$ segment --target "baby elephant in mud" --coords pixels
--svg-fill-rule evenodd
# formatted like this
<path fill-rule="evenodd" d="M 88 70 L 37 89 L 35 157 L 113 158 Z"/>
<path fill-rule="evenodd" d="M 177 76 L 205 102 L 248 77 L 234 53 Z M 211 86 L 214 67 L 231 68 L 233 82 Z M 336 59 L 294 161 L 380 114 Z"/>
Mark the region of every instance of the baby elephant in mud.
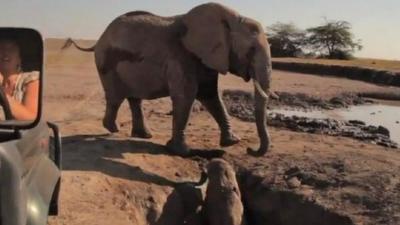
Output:
<path fill-rule="evenodd" d="M 205 220 L 205 224 L 212 225 L 245 225 L 246 223 L 244 217 L 244 211 L 239 188 L 234 170 L 229 163 L 221 159 L 213 159 L 207 166 L 207 171 L 209 180 L 206 192 L 205 202 L 203 206 L 203 216 Z"/>
<path fill-rule="evenodd" d="M 105 92 L 106 110 L 102 125 L 111 132 L 117 132 L 118 128 L 115 122 L 118 110 L 124 99 L 128 100 L 132 112 L 133 122 L 131 135 L 143 138 L 148 138 L 152 136 L 146 127 L 141 106 L 142 99 L 153 99 L 170 96 L 172 101 L 173 111 L 173 124 L 172 137 L 167 144 L 168 150 L 175 154 L 185 156 L 190 153 L 185 141 L 184 131 L 188 121 L 192 105 L 195 99 L 199 100 L 211 114 L 221 129 L 220 146 L 229 146 L 239 142 L 239 138 L 232 132 L 229 117 L 218 93 L 218 75 L 230 73 L 240 77 L 245 81 L 253 80 L 255 97 L 255 114 L 257 130 L 260 141 L 258 152 L 248 148 L 249 153 L 256 155 L 261 155 L 267 152 L 270 140 L 266 125 L 266 106 L 270 87 L 271 73 L 271 62 L 270 47 L 261 24 L 250 18 L 241 15 L 232 9 L 216 3 L 208 3 L 196 7 L 185 14 L 169 17 L 163 17 L 142 11 L 133 11 L 120 16 L 109 25 L 94 46 L 90 48 L 84 48 L 77 46 L 71 39 L 66 43 L 65 47 L 72 43 L 79 49 L 85 51 L 94 51 L 97 69 Z"/>

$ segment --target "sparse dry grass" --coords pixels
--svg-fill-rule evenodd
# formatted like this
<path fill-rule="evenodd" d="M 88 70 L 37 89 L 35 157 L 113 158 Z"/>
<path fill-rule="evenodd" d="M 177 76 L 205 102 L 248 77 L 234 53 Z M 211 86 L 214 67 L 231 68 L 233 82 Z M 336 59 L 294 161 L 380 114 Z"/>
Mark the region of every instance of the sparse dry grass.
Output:
<path fill-rule="evenodd" d="M 72 65 L 77 66 L 75 65 L 92 64 L 94 67 L 94 55 L 91 51 L 87 53 L 77 50 L 73 45 L 66 49 L 61 49 L 65 43 L 66 39 L 59 39 L 51 38 L 45 40 L 45 48 L 46 66 L 59 66 L 60 64 L 65 65 Z M 77 39 L 77 42 L 80 46 L 85 47 L 89 47 L 94 45 L 96 41 L 82 40 Z"/>
<path fill-rule="evenodd" d="M 320 59 L 313 59 L 291 58 L 273 58 L 273 61 L 282 62 L 287 62 L 308 63 L 312 63 L 328 65 L 332 65 L 351 66 L 367 68 L 382 70 L 392 71 L 396 72 L 400 72 L 400 61 L 394 60 L 371 59 L 367 58 L 359 58 L 352 60 L 342 60 Z"/>

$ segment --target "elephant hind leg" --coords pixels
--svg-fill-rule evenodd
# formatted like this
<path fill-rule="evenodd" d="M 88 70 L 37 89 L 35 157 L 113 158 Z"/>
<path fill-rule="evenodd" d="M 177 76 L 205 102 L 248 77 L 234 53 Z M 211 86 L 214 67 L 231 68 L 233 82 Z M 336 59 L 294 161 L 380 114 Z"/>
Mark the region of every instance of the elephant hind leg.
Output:
<path fill-rule="evenodd" d="M 111 100 L 107 98 L 106 99 L 106 106 L 105 115 L 103 119 L 103 125 L 109 132 L 113 133 L 118 132 L 118 127 L 116 124 L 116 119 L 118 112 L 120 106 L 124 99 L 122 98 L 114 98 Z"/>
<path fill-rule="evenodd" d="M 152 137 L 151 133 L 147 127 L 144 120 L 143 113 L 141 105 L 142 100 L 135 98 L 131 97 L 129 98 L 128 99 L 129 104 L 132 114 L 132 125 L 131 136 L 134 137 L 143 138 L 147 139 Z"/>

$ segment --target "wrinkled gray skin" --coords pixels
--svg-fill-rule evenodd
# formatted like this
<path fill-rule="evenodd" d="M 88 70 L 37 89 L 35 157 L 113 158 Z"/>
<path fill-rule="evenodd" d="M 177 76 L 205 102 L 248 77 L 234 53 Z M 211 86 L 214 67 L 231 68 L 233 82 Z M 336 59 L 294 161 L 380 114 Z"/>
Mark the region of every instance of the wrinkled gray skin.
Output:
<path fill-rule="evenodd" d="M 184 132 L 194 100 L 199 100 L 207 109 L 219 125 L 221 131 L 220 146 L 228 146 L 238 143 L 239 139 L 232 131 L 227 112 L 218 93 L 218 74 L 225 74 L 229 72 L 243 78 L 246 82 L 252 79 L 257 83 L 259 89 L 255 88 L 255 113 L 257 129 L 260 140 L 260 146 L 258 152 L 248 149 L 249 153 L 256 155 L 264 154 L 268 150 L 269 142 L 269 136 L 266 127 L 266 109 L 267 97 L 265 93 L 269 93 L 271 73 L 271 61 L 269 45 L 262 27 L 259 23 L 247 17 L 243 17 L 236 12 L 222 5 L 214 3 L 207 3 L 194 8 L 186 14 L 173 17 L 162 17 L 141 11 L 130 12 L 115 19 L 106 29 L 94 47 L 86 49 L 77 46 L 80 50 L 94 51 L 96 63 L 105 93 L 106 101 L 106 109 L 103 125 L 111 132 L 117 132 L 118 128 L 115 122 L 118 110 L 124 99 L 128 99 L 131 108 L 133 120 L 132 136 L 150 139 L 151 135 L 145 123 L 141 107 L 141 99 L 153 99 L 167 96 L 171 96 L 173 107 L 173 125 L 172 138 L 168 141 L 167 146 L 170 151 L 179 155 L 187 155 L 189 151 L 185 143 Z"/>
<path fill-rule="evenodd" d="M 207 166 L 207 173 L 209 178 L 203 210 L 203 215 L 207 225 L 242 225 L 246 224 L 244 217 L 244 211 L 239 188 L 234 170 L 230 164 L 221 159 L 213 159 Z"/>

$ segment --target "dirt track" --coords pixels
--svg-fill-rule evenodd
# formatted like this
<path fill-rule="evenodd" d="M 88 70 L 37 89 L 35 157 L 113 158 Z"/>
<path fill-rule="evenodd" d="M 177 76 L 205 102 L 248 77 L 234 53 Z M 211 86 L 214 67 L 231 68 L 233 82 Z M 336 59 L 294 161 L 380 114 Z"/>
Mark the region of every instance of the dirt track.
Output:
<path fill-rule="evenodd" d="M 129 137 L 131 125 L 130 111 L 125 101 L 119 113 L 120 133 L 109 136 L 100 123 L 104 112 L 103 92 L 95 68 L 91 54 L 78 52 L 74 50 L 60 51 L 61 43 L 55 42 L 47 45 L 48 58 L 46 68 L 45 117 L 59 125 L 63 136 L 63 168 L 59 216 L 50 218 L 49 224 L 82 225 L 171 224 L 177 219 L 182 208 L 180 195 L 173 195 L 174 189 L 171 185 L 171 181 L 197 181 L 200 175 L 197 157 L 186 159 L 166 154 L 163 146 L 170 137 L 171 129 L 170 102 L 168 98 L 144 102 L 144 109 L 146 118 L 153 134 L 153 138 L 149 140 L 134 139 Z M 243 170 L 253 170 L 255 175 L 267 180 L 268 185 L 273 186 L 280 190 L 288 190 L 285 173 L 292 168 L 296 168 L 313 179 L 302 179 L 303 185 L 296 190 L 291 190 L 302 196 L 312 197 L 316 203 L 332 211 L 348 216 L 356 224 L 400 224 L 400 174 L 400 152 L 346 138 L 299 133 L 280 129 L 270 128 L 273 144 L 271 151 L 263 158 L 253 158 L 246 155 L 247 146 L 256 147 L 258 142 L 255 125 L 232 118 L 233 129 L 243 139 L 238 145 L 223 149 L 227 152 L 224 157 Z M 373 85 L 359 81 L 274 71 L 273 76 L 273 90 L 295 93 L 303 93 L 324 98 L 330 98 L 344 92 L 353 91 L 400 91 L 399 89 Z M 219 150 L 219 131 L 216 124 L 207 112 L 200 111 L 192 113 L 186 133 L 188 144 L 199 151 Z M 252 89 L 252 83 L 246 84 L 238 78 L 231 76 L 224 76 L 220 81 L 221 89 Z M 324 187 L 319 186 L 319 182 L 326 183 Z M 312 190 L 307 192 L 301 190 Z"/>

